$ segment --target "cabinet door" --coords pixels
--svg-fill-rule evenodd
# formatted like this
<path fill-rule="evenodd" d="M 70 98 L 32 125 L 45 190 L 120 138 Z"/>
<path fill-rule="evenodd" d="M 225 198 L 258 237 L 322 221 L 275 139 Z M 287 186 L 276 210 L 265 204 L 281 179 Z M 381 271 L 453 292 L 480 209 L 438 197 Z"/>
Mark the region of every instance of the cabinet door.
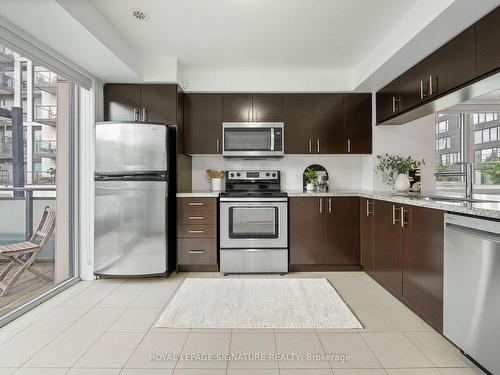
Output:
<path fill-rule="evenodd" d="M 414 206 L 403 206 L 404 211 L 403 250 L 403 298 L 411 305 L 415 311 L 431 324 L 438 331 L 442 332 L 443 296 L 443 239 L 444 233 L 443 229 L 444 215 L 442 211 Z"/>
<path fill-rule="evenodd" d="M 134 111 L 139 111 L 140 105 L 141 88 L 140 85 L 130 84 L 108 84 L 104 86 L 104 121 L 138 121 L 137 116 L 134 116 Z"/>
<path fill-rule="evenodd" d="M 375 200 L 374 204 L 374 265 L 373 276 L 378 282 L 396 296 L 402 296 L 402 229 L 400 223 L 400 206 L 389 202 Z"/>
<path fill-rule="evenodd" d="M 399 112 L 401 108 L 399 88 L 399 78 L 397 78 L 376 93 L 376 120 L 378 124 L 383 122 L 393 116 Z"/>
<path fill-rule="evenodd" d="M 177 124 L 177 85 L 173 84 L 169 84 L 165 85 L 161 84 L 149 84 L 147 85 L 141 85 L 141 107 L 146 109 L 146 117 L 143 121 L 154 122 L 158 122 L 168 124 Z"/>
<path fill-rule="evenodd" d="M 325 263 L 335 265 L 360 265 L 359 230 L 359 198 L 345 197 L 336 197 L 334 198 L 325 198 L 326 205 L 325 209 L 326 213 L 326 224 L 325 229 L 326 233 L 325 242 Z"/>
<path fill-rule="evenodd" d="M 326 202 L 325 198 L 290 198 L 289 202 L 290 216 L 290 264 L 325 264 L 325 206 Z"/>
<path fill-rule="evenodd" d="M 360 198 L 360 242 L 361 264 L 366 272 L 370 273 L 373 271 L 374 253 L 374 208 L 374 201 L 366 198 Z"/>
<path fill-rule="evenodd" d="M 252 94 L 223 94 L 223 108 L 222 117 L 224 122 L 248 122 L 252 121 Z"/>
<path fill-rule="evenodd" d="M 188 154 L 214 154 L 221 153 L 221 149 L 222 145 L 221 138 L 222 110 L 222 96 L 215 94 L 188 94 L 186 97 L 186 150 Z"/>
<path fill-rule="evenodd" d="M 325 154 L 336 154 L 345 152 L 345 147 L 343 98 L 343 94 L 318 94 L 314 96 L 314 133 L 313 152 Z"/>
<path fill-rule="evenodd" d="M 428 67 L 426 63 L 420 62 L 401 75 L 399 79 L 400 101 L 400 106 L 401 110 L 406 110 L 421 103 L 427 99 L 427 86 L 426 86 L 428 78 Z"/>
<path fill-rule="evenodd" d="M 283 122 L 283 95 L 279 94 L 257 94 L 253 96 L 253 121 L 258 122 Z"/>
<path fill-rule="evenodd" d="M 371 93 L 361 93 L 357 94 L 344 94 L 344 120 L 346 143 L 345 150 L 347 153 L 360 154 L 371 154 L 372 150 L 372 97 Z"/>
<path fill-rule="evenodd" d="M 500 68 L 500 48 L 497 47 L 500 39 L 500 7 L 498 7 L 476 23 L 476 77 L 482 76 Z"/>
<path fill-rule="evenodd" d="M 284 122 L 285 148 L 284 150 L 286 154 L 304 154 L 312 152 L 314 114 L 313 95 L 309 94 L 289 94 L 284 96 Z"/>
<path fill-rule="evenodd" d="M 426 90 L 430 98 L 439 95 L 456 88 L 461 85 L 475 78 L 475 28 L 472 26 L 444 45 L 423 61 L 429 68 L 426 85 Z"/>

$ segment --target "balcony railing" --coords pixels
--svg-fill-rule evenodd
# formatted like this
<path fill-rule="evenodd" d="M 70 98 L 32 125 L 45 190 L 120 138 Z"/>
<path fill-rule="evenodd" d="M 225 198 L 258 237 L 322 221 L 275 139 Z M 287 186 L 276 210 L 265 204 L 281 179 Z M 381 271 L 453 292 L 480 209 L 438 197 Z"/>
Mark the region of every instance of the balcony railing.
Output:
<path fill-rule="evenodd" d="M 53 124 L 57 119 L 57 105 L 35 105 L 34 110 L 35 108 L 35 115 L 34 117 L 35 121 L 44 123 L 48 123 Z"/>
<path fill-rule="evenodd" d="M 57 82 L 57 76 L 58 75 L 53 72 L 49 71 L 35 71 L 35 85 L 38 86 L 55 86 Z"/>
<path fill-rule="evenodd" d="M 50 174 L 49 172 L 45 171 L 37 171 L 33 172 L 33 182 L 31 182 L 35 185 L 55 185 L 55 181 L 56 179 L 54 174 Z"/>
<path fill-rule="evenodd" d="M 34 142 L 34 153 L 36 156 L 43 157 L 54 157 L 56 156 L 56 152 L 57 142 L 52 140 L 39 140 Z"/>
<path fill-rule="evenodd" d="M 0 185 L 7 185 L 11 183 L 10 179 L 9 172 L 8 170 L 2 170 L 4 169 L 0 170 Z"/>

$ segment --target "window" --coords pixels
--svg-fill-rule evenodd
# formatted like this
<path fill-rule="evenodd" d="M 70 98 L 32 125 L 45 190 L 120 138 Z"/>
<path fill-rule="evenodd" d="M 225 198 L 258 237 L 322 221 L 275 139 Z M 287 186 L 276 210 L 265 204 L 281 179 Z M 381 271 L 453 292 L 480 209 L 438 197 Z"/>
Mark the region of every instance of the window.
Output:
<path fill-rule="evenodd" d="M 443 120 L 445 121 L 441 121 L 436 124 L 436 133 L 438 134 L 447 132 L 449 127 L 449 123 L 448 120 Z"/>
<path fill-rule="evenodd" d="M 469 161 L 474 163 L 474 184 L 476 190 L 486 189 L 490 191 L 497 188 L 500 190 L 500 118 L 498 113 L 481 113 L 444 113 L 436 115 L 436 171 L 461 171 L 462 166 L 455 165 L 461 161 Z M 464 181 L 462 177 L 448 176 L 441 176 L 436 179 L 437 183 L 436 188 L 441 189 L 462 191 L 464 187 Z M 445 128 L 442 124 L 446 118 L 447 123 L 446 138 L 442 136 L 440 130 Z"/>

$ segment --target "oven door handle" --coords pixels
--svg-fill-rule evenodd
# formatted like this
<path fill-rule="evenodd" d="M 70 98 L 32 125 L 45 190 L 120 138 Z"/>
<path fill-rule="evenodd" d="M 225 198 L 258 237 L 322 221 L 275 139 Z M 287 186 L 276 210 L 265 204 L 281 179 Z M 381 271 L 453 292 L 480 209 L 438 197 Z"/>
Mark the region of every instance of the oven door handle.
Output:
<path fill-rule="evenodd" d="M 270 147 L 270 151 L 274 151 L 275 149 L 275 130 L 276 129 L 272 128 L 270 130 L 271 132 L 271 136 L 270 134 L 271 140 L 270 138 L 271 143 Z"/>

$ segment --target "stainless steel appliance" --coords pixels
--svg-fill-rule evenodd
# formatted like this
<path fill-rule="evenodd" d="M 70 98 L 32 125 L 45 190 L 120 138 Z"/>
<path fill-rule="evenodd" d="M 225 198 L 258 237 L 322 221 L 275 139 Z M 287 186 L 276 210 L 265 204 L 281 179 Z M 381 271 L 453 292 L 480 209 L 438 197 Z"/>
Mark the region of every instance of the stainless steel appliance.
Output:
<path fill-rule="evenodd" d="M 288 273 L 288 196 L 280 190 L 280 171 L 272 171 L 226 171 L 226 191 L 220 194 L 220 271 L 226 273 Z"/>
<path fill-rule="evenodd" d="M 223 122 L 223 135 L 222 148 L 224 157 L 243 158 L 276 158 L 283 157 L 284 153 L 284 123 L 250 122 Z"/>
<path fill-rule="evenodd" d="M 445 336 L 465 353 L 487 370 L 494 374 L 500 374 L 500 358 L 498 354 L 498 344 L 500 340 L 500 298 L 499 288 L 500 284 L 500 222 L 446 213 L 445 220 L 444 279 L 444 309 L 443 332 Z"/>
<path fill-rule="evenodd" d="M 168 232 L 169 224 L 168 215 L 169 199 L 175 199 L 175 193 L 169 192 L 175 185 L 172 180 L 168 181 L 169 167 L 175 164 L 175 127 L 161 124 L 130 122 L 104 122 L 96 124 L 95 221 L 95 244 L 94 249 L 95 274 L 101 276 L 143 276 L 167 274 L 175 265 L 172 254 L 168 252 Z"/>

